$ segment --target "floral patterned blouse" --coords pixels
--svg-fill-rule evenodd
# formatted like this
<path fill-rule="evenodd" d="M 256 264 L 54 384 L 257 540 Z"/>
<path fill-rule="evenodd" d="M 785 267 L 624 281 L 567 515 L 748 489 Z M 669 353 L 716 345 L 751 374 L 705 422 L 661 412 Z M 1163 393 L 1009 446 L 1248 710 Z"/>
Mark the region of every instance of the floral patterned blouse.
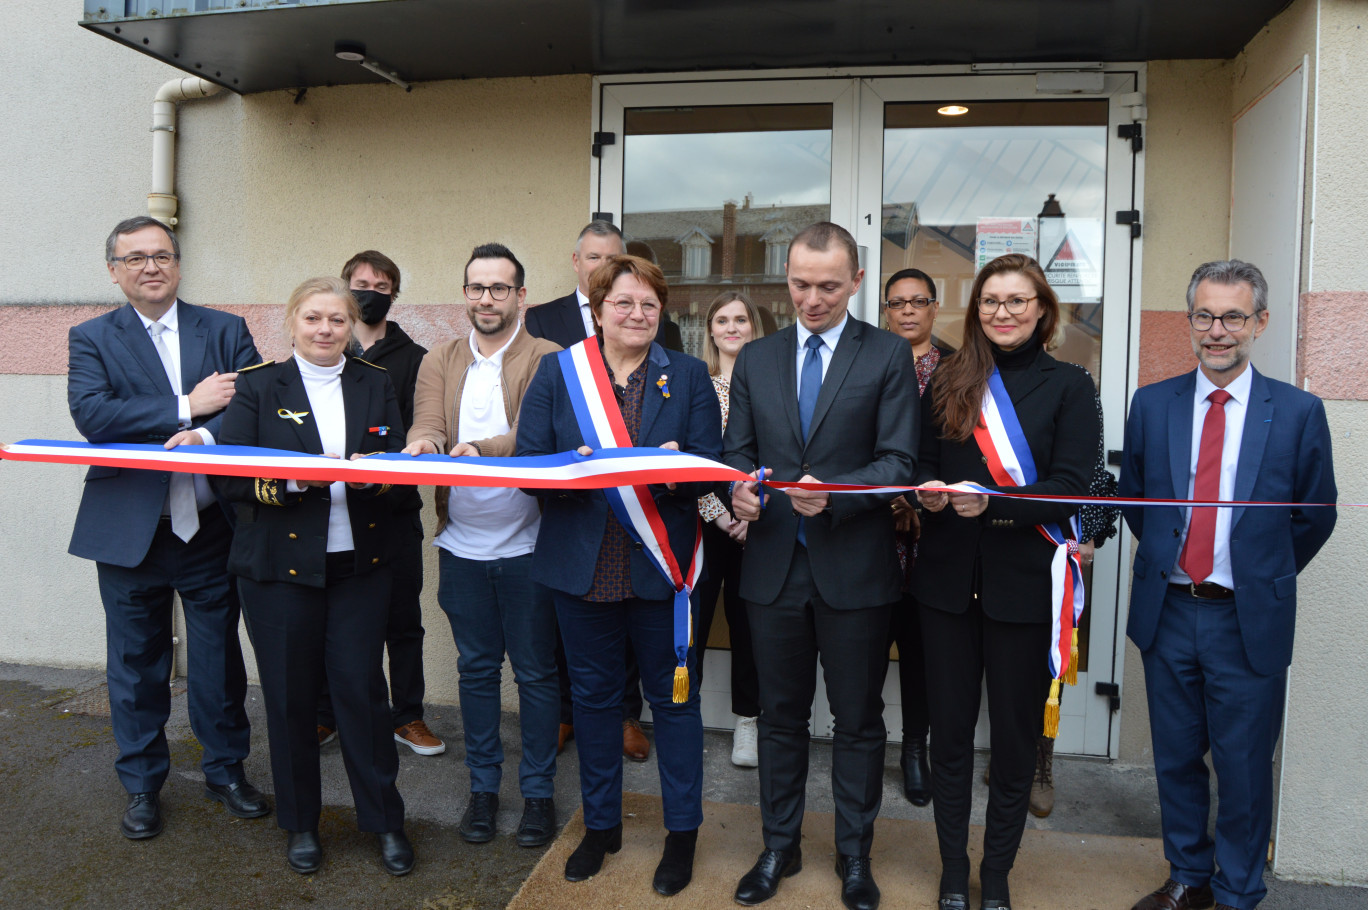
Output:
<path fill-rule="evenodd" d="M 719 373 L 711 377 L 720 405 L 722 420 L 722 428 L 725 433 L 729 414 L 729 399 L 730 381 L 728 377 Z M 711 522 L 721 516 L 729 513 L 715 494 L 709 493 L 699 499 L 699 512 L 703 523 Z"/>

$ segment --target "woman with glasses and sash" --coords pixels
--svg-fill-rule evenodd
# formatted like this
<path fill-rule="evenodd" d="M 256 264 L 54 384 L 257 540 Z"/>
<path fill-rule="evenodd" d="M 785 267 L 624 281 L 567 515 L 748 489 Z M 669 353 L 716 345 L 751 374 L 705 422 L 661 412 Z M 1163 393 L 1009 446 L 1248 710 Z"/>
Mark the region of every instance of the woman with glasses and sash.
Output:
<path fill-rule="evenodd" d="M 913 590 L 920 608 L 930 710 L 932 787 L 942 869 L 939 910 L 967 910 L 970 872 L 967 848 L 974 759 L 974 734 L 982 689 L 986 678 L 993 759 L 980 877 L 983 910 L 1010 910 L 1008 878 L 1023 832 L 1051 669 L 1057 681 L 1068 658 L 1069 642 L 1054 640 L 1051 623 L 1067 610 L 1071 623 L 1076 602 L 1055 602 L 1055 567 L 1062 571 L 1059 590 L 1082 590 L 1077 564 L 1076 506 L 963 492 L 919 492 L 923 529 L 917 560 L 938 570 L 917 572 Z M 941 362 L 927 387 L 916 482 L 933 487 L 967 481 L 989 489 L 1058 496 L 1085 496 L 1092 478 L 1100 429 L 1093 383 L 1083 368 L 1054 360 L 1045 350 L 1061 320 L 1058 301 L 1036 260 L 1013 253 L 990 261 L 975 277 L 963 329 L 964 347 Z"/>
<path fill-rule="evenodd" d="M 644 695 L 652 707 L 667 838 L 652 887 L 663 896 L 680 892 L 691 880 L 697 830 L 701 822 L 702 734 L 689 599 L 701 549 L 698 498 L 712 487 L 704 482 L 622 487 L 604 491 L 531 491 L 542 498 L 544 509 L 532 565 L 532 579 L 552 589 L 570 674 L 586 834 L 565 865 L 566 880 L 583 881 L 599 871 L 607 853 L 617 853 L 622 842 L 622 703 L 625 673 L 624 648 L 629 639 L 637 655 Z M 618 254 L 605 260 L 590 277 L 589 300 L 598 335 L 543 359 L 522 401 L 517 436 L 517 455 L 538 455 L 629 446 L 673 449 L 717 460 L 720 456 L 722 415 L 704 362 L 663 348 L 655 340 L 669 292 L 660 269 L 643 258 Z"/>

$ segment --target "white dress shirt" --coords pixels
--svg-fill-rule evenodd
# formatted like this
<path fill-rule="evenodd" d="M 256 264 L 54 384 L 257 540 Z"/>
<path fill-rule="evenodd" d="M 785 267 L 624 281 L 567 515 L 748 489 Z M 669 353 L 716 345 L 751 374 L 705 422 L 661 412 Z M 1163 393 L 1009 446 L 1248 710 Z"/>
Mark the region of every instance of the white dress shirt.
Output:
<path fill-rule="evenodd" d="M 823 381 L 829 367 L 836 346 L 849 319 L 848 311 L 838 324 L 828 329 L 820 334 L 823 344 L 818 350 L 821 361 Z M 803 326 L 800 320 L 796 323 L 797 333 L 797 351 L 796 360 L 798 380 L 795 385 L 794 393 L 797 397 L 800 388 L 803 367 L 807 354 L 807 339 L 814 334 Z"/>
<path fill-rule="evenodd" d="M 174 365 L 175 375 L 167 374 L 167 378 L 177 396 L 178 430 L 189 429 L 193 424 L 188 394 L 180 394 L 184 386 L 178 325 L 178 300 L 174 302 L 158 321 L 165 329 L 161 336 L 161 341 L 165 346 Z M 215 500 L 206 475 L 194 474 L 193 478 L 197 510 L 202 510 Z M 207 427 L 196 428 L 206 446 L 215 444 L 215 438 Z M 134 309 L 151 338 L 151 328 L 153 321 Z"/>
<path fill-rule="evenodd" d="M 1233 500 L 1245 419 L 1252 387 L 1253 368 L 1247 364 L 1242 373 L 1224 389 L 1232 396 L 1225 404 L 1225 427 L 1220 469 L 1219 500 Z M 1205 580 L 1230 589 L 1234 588 L 1230 551 L 1231 508 L 1217 508 L 1216 513 L 1212 572 Z M 1192 439 L 1187 498 L 1193 498 L 1202 430 L 1208 410 L 1212 405 L 1207 397 L 1217 388 L 1199 368 L 1196 373 L 1196 388 L 1194 393 Z M 1191 579 L 1176 562 L 1171 571 L 1171 580 L 1180 584 L 1189 584 Z M 1179 562 L 1186 541 L 1191 508 L 1184 510 L 1186 522 L 1179 548 Z"/>
<path fill-rule="evenodd" d="M 434 544 L 461 558 L 488 561 L 525 555 L 534 551 L 540 522 L 540 511 L 535 498 L 515 488 L 456 486 L 449 488 L 448 522 Z M 468 338 L 474 358 L 466 373 L 460 401 L 456 406 L 459 415 L 458 434 L 462 443 L 510 433 L 502 381 L 502 361 L 509 346 L 522 330 L 520 325 L 504 346 L 487 358 L 480 355 L 474 332 Z"/>
<path fill-rule="evenodd" d="M 575 291 L 579 307 L 581 317 L 584 324 L 585 336 L 586 338 L 595 336 L 595 326 L 590 305 L 589 298 L 577 287 Z"/>

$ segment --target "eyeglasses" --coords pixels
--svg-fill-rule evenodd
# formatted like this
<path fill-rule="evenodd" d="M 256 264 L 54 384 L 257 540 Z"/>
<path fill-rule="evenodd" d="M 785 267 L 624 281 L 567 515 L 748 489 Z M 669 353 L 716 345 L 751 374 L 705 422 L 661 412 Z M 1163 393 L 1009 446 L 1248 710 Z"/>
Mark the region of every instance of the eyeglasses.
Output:
<path fill-rule="evenodd" d="M 1016 297 L 1006 300 L 999 301 L 988 297 L 981 298 L 976 301 L 980 314 L 987 316 L 992 316 L 996 314 L 999 308 L 1005 306 L 1009 314 L 1016 315 L 1023 313 L 1032 301 L 1036 300 L 1038 296 L 1027 297 Z"/>
<path fill-rule="evenodd" d="M 922 296 L 910 298 L 892 298 L 885 301 L 884 306 L 890 310 L 901 310 L 910 305 L 915 309 L 924 309 L 936 301 L 935 298 L 929 298 Z"/>
<path fill-rule="evenodd" d="M 151 256 L 143 254 L 132 254 L 122 257 L 111 257 L 109 262 L 121 262 L 129 271 L 136 271 L 144 269 L 149 259 L 155 263 L 158 268 L 165 269 L 170 267 L 178 261 L 178 256 L 167 253 L 158 253 Z"/>
<path fill-rule="evenodd" d="M 659 302 L 651 299 L 637 301 L 630 298 L 619 298 L 615 300 L 604 299 L 604 303 L 612 306 L 619 315 L 628 316 L 639 306 L 643 316 L 649 319 L 658 316 L 662 308 Z"/>
<path fill-rule="evenodd" d="M 1247 320 L 1253 317 L 1249 314 L 1237 311 L 1231 311 L 1217 317 L 1205 312 L 1188 313 L 1187 318 L 1193 329 L 1199 332 L 1205 332 L 1211 329 L 1218 317 L 1227 332 L 1236 333 L 1242 330 Z"/>
<path fill-rule="evenodd" d="M 502 283 L 493 285 L 467 284 L 463 286 L 464 294 L 469 301 L 480 301 L 487 290 L 492 299 L 496 301 L 502 301 L 508 298 L 514 287 Z"/>

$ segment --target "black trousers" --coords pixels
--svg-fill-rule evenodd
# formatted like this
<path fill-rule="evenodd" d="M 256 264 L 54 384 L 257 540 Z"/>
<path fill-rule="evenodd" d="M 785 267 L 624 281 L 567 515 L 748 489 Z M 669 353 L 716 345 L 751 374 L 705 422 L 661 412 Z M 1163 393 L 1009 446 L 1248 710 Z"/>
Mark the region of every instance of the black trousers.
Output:
<path fill-rule="evenodd" d="M 353 553 L 328 554 L 326 587 L 321 589 L 293 583 L 239 580 L 244 612 L 251 630 L 266 710 L 278 825 L 289 831 L 316 831 L 321 810 L 321 782 L 316 720 L 320 689 L 326 678 L 332 695 L 343 757 L 356 807 L 359 830 L 370 832 L 392 832 L 403 828 L 404 805 L 395 784 L 399 764 L 381 665 L 391 578 L 387 566 L 362 576 L 348 574 Z"/>
<path fill-rule="evenodd" d="M 423 530 L 419 512 L 401 512 L 393 515 L 388 540 L 388 559 L 392 580 L 387 626 L 385 636 L 389 660 L 389 700 L 392 716 L 392 726 L 396 728 L 422 718 L 425 687 L 422 648 L 425 631 L 422 625 L 421 593 L 423 585 Z M 338 727 L 328 686 L 325 679 L 318 708 L 318 724 L 333 729 Z"/>
<path fill-rule="evenodd" d="M 905 744 L 925 741 L 929 731 L 929 712 L 925 660 L 919 607 L 911 594 L 904 594 L 902 600 L 892 611 L 890 634 L 891 643 L 898 646 L 899 679 L 903 728 L 901 741 Z"/>
<path fill-rule="evenodd" d="M 1035 766 L 1037 740 L 1041 733 L 1048 682 L 1042 668 L 1047 661 L 1050 627 L 1045 623 L 1004 623 L 986 617 L 975 599 L 964 613 L 956 614 L 920 606 L 932 737 L 930 749 L 934 811 L 942 863 L 949 868 L 968 868 L 967 848 L 974 763 L 974 735 L 985 677 L 989 706 L 992 763 L 982 868 L 1006 875 L 1012 868 L 1023 832 Z"/>
<path fill-rule="evenodd" d="M 791 850 L 799 846 L 804 811 L 810 736 L 809 722 L 819 659 L 834 720 L 831 787 L 835 803 L 835 844 L 840 855 L 869 856 L 874 822 L 881 805 L 886 728 L 883 719 L 882 687 L 887 668 L 890 605 L 863 609 L 837 609 L 821 599 L 812 580 L 807 548 L 796 544 L 789 574 L 775 602 L 767 604 L 747 603 L 759 682 L 761 711 L 758 727 L 760 794 L 765 847 L 774 850 Z"/>
<path fill-rule="evenodd" d="M 698 688 L 702 685 L 704 656 L 720 593 L 723 598 L 723 608 L 730 632 L 731 658 L 730 684 L 732 713 L 741 717 L 757 717 L 760 713 L 758 682 L 749 620 L 745 605 L 740 595 L 741 564 L 744 548 L 710 522 L 704 525 L 704 557 L 708 575 L 698 588 L 699 614 L 695 638 L 698 654 Z"/>

